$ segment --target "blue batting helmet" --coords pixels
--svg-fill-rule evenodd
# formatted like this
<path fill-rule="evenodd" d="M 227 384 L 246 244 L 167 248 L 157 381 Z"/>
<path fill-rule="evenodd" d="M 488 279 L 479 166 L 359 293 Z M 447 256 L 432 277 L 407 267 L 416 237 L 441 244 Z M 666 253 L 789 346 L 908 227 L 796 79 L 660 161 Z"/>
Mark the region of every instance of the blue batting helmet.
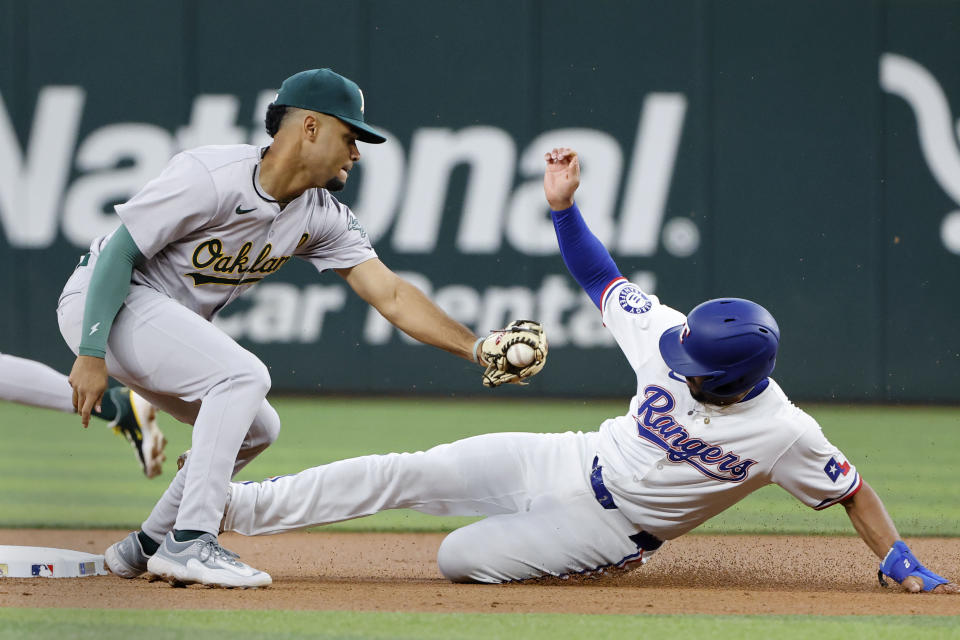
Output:
<path fill-rule="evenodd" d="M 751 389 L 773 372 L 781 333 L 776 321 L 765 308 L 748 300 L 736 298 L 720 298 L 701 303 L 688 314 L 686 323 L 669 329 L 662 334 L 658 345 L 663 359 L 672 370 L 685 377 L 702 376 L 706 378 L 701 387 L 703 391 L 719 398 L 731 398 Z"/>

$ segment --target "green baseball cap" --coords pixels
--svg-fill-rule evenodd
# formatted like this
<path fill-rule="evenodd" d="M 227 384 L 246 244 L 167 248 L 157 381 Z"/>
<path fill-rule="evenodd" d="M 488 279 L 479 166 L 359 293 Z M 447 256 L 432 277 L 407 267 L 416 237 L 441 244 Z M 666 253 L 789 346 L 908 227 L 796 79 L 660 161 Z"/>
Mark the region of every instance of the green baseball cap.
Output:
<path fill-rule="evenodd" d="M 357 84 L 327 68 L 302 71 L 284 80 L 277 94 L 274 104 L 300 108 L 325 114 L 338 118 L 356 130 L 360 141 L 377 144 L 387 141 L 384 136 L 364 121 L 364 96 Z"/>

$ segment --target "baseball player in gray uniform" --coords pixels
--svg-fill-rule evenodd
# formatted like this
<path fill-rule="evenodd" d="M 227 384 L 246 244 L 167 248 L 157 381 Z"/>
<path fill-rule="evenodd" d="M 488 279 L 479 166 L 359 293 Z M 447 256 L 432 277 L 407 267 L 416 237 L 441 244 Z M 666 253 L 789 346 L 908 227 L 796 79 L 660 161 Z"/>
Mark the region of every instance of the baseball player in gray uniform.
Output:
<path fill-rule="evenodd" d="M 99 411 L 94 411 L 92 415 L 107 421 L 107 426 L 127 440 L 133 448 L 142 471 L 148 479 L 161 475 L 166 440 L 157 424 L 155 407 L 126 387 L 114 387 L 105 392 Z M 20 404 L 71 413 L 75 411 L 73 404 L 71 387 L 66 376 L 39 362 L 6 354 L 0 352 L 0 399 Z"/>
<path fill-rule="evenodd" d="M 192 453 L 139 530 L 105 550 L 106 564 L 114 574 L 131 579 L 147 571 L 174 584 L 198 583 L 228 587 L 269 586 L 271 576 L 247 565 L 218 544 L 217 535 L 230 477 L 277 439 L 281 420 L 265 398 L 271 383 L 265 364 L 208 321 L 221 309 L 294 256 L 311 262 L 319 271 L 334 270 L 366 301 L 397 327 L 422 342 L 487 366 L 485 382 L 516 382 L 537 372 L 543 360 L 510 370 L 499 337 L 521 335 L 538 347 L 543 335 L 535 323 L 521 324 L 481 340 L 379 261 L 365 232 L 353 213 L 330 193 L 342 189 L 360 155 L 357 142 L 382 143 L 386 139 L 364 120 L 364 96 L 356 84 L 328 69 L 313 69 L 286 78 L 265 118 L 272 143 L 265 148 L 243 145 L 201 147 L 175 156 L 161 175 L 116 210 L 123 224 L 113 233 L 92 242 L 90 253 L 66 284 L 57 307 L 61 331 L 69 347 L 78 355 L 69 379 L 84 425 L 103 394 L 108 373 L 181 421 L 193 424 Z M 545 357 L 546 344 L 536 352 Z"/>
<path fill-rule="evenodd" d="M 232 483 L 222 529 L 253 536 L 354 518 L 393 508 L 409 508 L 435 515 L 483 515 L 489 517 L 452 532 L 439 547 L 439 570 L 452 581 L 493 583 L 592 572 L 644 562 L 665 542 L 684 534 L 763 486 L 775 483 L 815 510 L 842 503 L 857 533 L 878 557 L 881 583 L 888 575 L 911 591 L 959 592 L 957 585 L 924 568 L 903 542 L 879 498 L 844 454 L 829 442 L 814 419 L 793 405 L 771 377 L 781 336 L 775 320 L 764 308 L 748 300 L 725 298 L 704 302 L 685 316 L 623 278 L 606 249 L 588 229 L 572 199 L 580 181 L 577 155 L 569 149 L 556 149 L 547 154 L 544 184 L 564 262 L 598 308 L 635 374 L 637 387 L 626 414 L 604 421 L 596 432 L 551 434 L 507 433 L 483 435 L 436 447 L 425 452 L 368 456 L 336 462 L 261 483 Z"/>

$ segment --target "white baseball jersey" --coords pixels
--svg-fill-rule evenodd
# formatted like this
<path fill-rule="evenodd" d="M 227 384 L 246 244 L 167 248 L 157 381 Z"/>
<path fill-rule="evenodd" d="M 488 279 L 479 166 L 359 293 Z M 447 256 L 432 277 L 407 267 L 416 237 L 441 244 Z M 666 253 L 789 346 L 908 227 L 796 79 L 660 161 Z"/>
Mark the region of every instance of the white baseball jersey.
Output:
<path fill-rule="evenodd" d="M 726 407 L 700 404 L 691 395 L 682 377 L 672 372 L 659 354 L 659 339 L 664 331 L 685 321 L 685 316 L 622 278 L 607 286 L 601 301 L 604 322 L 617 341 L 637 376 L 637 392 L 626 415 L 605 421 L 600 428 L 598 456 L 604 482 L 622 513 L 643 529 L 665 541 L 684 534 L 766 484 L 777 483 L 811 508 L 822 509 L 854 494 L 862 484 L 856 469 L 825 437 L 814 419 L 791 403 L 774 380 L 756 396 Z"/>
<path fill-rule="evenodd" d="M 252 285 L 279 269 L 292 255 L 309 261 L 319 270 L 351 267 L 377 256 L 369 240 L 353 213 L 324 189 L 310 189 L 282 208 L 259 184 L 260 161 L 265 149 L 247 145 L 207 146 L 177 154 L 161 174 L 127 202 L 115 208 L 146 261 L 134 271 L 131 282 L 155 288 L 208 320 Z M 110 236 L 95 239 L 90 250 L 98 254 Z"/>

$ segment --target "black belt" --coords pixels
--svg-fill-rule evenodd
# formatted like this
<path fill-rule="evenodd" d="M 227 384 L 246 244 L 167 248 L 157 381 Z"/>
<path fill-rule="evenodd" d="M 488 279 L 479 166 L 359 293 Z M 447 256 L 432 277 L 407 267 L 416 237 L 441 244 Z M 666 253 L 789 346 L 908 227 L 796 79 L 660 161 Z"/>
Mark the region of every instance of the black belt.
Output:
<path fill-rule="evenodd" d="M 602 467 L 599 463 L 599 458 L 595 455 L 590 476 L 590 480 L 597 502 L 605 509 L 616 509 L 617 506 L 612 495 L 603 482 L 602 473 Z M 628 537 L 637 544 L 638 548 L 649 551 L 653 551 L 659 548 L 664 542 L 655 536 L 644 531 L 641 531 Z"/>

